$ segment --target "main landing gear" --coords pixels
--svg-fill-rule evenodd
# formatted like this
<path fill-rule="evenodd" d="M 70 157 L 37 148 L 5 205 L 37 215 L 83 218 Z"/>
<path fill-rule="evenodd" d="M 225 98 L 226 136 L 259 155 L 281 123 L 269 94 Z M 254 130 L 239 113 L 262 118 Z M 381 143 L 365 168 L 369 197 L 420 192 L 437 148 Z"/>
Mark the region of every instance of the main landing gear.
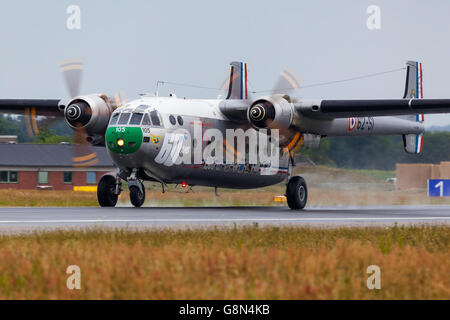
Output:
<path fill-rule="evenodd" d="M 117 178 L 112 175 L 104 175 L 100 180 L 98 184 L 97 191 L 97 196 L 100 207 L 114 207 L 116 204 L 121 190 L 120 185 L 120 178 Z"/>
<path fill-rule="evenodd" d="M 288 205 L 290 209 L 295 210 L 300 210 L 304 208 L 307 202 L 307 198 L 308 194 L 306 183 L 302 177 L 298 176 L 293 176 L 289 181 L 287 185 L 286 192 L 286 196 Z"/>
<path fill-rule="evenodd" d="M 118 197 L 122 190 L 121 187 L 121 179 L 118 175 L 116 176 L 109 174 L 103 176 L 100 180 L 98 184 L 97 191 L 97 195 L 98 201 L 100 206 L 105 207 L 114 207 L 117 203 Z M 141 207 L 145 200 L 145 187 L 141 181 L 137 179 L 135 174 L 133 172 L 128 179 L 128 185 L 130 193 L 130 200 L 134 207 Z"/>

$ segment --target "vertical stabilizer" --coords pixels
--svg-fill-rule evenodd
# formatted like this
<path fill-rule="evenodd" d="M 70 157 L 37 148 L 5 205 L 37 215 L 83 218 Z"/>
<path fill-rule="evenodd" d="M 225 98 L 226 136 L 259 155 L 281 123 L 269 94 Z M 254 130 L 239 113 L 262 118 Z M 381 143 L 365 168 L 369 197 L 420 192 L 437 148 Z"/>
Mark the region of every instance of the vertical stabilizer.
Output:
<path fill-rule="evenodd" d="M 407 153 L 418 154 L 422 152 L 423 146 L 423 135 L 422 133 L 420 134 L 413 134 L 403 135 L 403 138 L 404 148 Z"/>
<path fill-rule="evenodd" d="M 248 99 L 247 75 L 247 64 L 243 62 L 239 62 L 233 61 L 235 62 L 231 62 L 231 69 L 228 87 L 228 93 L 226 99 Z"/>
<path fill-rule="evenodd" d="M 405 90 L 403 98 L 406 99 L 413 99 L 411 98 L 421 99 L 423 98 L 423 94 L 422 67 L 422 63 L 414 61 L 407 61 L 407 72 L 406 79 Z"/>
<path fill-rule="evenodd" d="M 407 61 L 407 69 L 405 89 L 403 99 L 423 99 L 423 82 L 422 63 L 414 61 Z M 409 153 L 421 153 L 423 148 L 423 134 L 411 134 L 407 135 L 403 135 L 403 140 L 405 151 Z M 424 114 L 418 114 L 416 115 L 412 115 L 398 116 L 401 118 L 406 119 L 411 121 L 424 122 Z"/>

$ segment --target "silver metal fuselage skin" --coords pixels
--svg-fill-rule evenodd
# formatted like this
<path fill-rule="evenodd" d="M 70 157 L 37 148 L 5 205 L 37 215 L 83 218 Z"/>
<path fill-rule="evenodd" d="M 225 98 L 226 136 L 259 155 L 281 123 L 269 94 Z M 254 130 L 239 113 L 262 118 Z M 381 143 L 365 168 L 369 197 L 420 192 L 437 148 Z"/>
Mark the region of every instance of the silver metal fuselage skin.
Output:
<path fill-rule="evenodd" d="M 288 178 L 290 173 L 290 161 L 288 152 L 280 152 L 277 168 L 270 165 L 271 174 L 267 174 L 267 170 L 259 163 L 250 165 L 249 163 L 228 165 L 224 164 L 186 163 L 166 165 L 157 160 L 164 147 L 171 144 L 168 139 L 176 132 L 184 131 L 195 137 L 194 124 L 201 124 L 202 128 L 208 129 L 213 128 L 217 129 L 226 137 L 225 129 L 240 129 L 246 130 L 252 127 L 248 123 L 232 121 L 221 112 L 220 105 L 233 103 L 233 100 L 180 99 L 175 97 L 144 97 L 140 99 L 132 101 L 114 111 L 114 113 L 131 112 L 140 106 L 140 112 L 149 113 L 156 110 L 160 120 L 160 126 L 150 125 L 115 125 L 109 124 L 107 131 L 115 130 L 120 131 L 132 127 L 139 127 L 142 134 L 143 141 L 135 152 L 121 153 L 106 143 L 108 152 L 114 162 L 120 170 L 129 172 L 133 169 L 141 170 L 153 180 L 169 184 L 179 184 L 183 182 L 189 185 L 211 186 L 223 188 L 246 189 L 257 188 L 277 184 Z M 325 136 L 389 135 L 404 134 L 418 134 L 424 131 L 422 123 L 409 121 L 396 117 L 352 118 L 346 119 L 320 120 L 305 117 L 294 110 L 293 125 L 296 132 Z M 182 118 L 182 125 L 178 121 L 174 124 L 169 121 L 170 116 Z M 201 144 L 203 149 L 209 142 L 202 139 Z M 235 105 L 241 105 L 242 101 L 235 100 Z"/>
<path fill-rule="evenodd" d="M 132 110 L 137 107 L 144 105 L 148 106 L 145 112 L 157 111 L 159 115 L 161 126 L 146 126 L 140 125 L 144 140 L 149 142 L 143 142 L 137 151 L 127 154 L 121 154 L 113 151 L 107 145 L 107 149 L 114 163 L 122 170 L 129 171 L 134 168 L 143 170 L 145 174 L 157 181 L 169 184 L 179 184 L 183 182 L 189 185 L 195 185 L 225 188 L 244 189 L 257 188 L 277 184 L 287 178 L 289 158 L 288 154 L 280 154 L 277 168 L 272 167 L 272 174 L 262 174 L 265 170 L 260 163 L 254 164 L 245 163 L 241 164 L 210 164 L 200 163 L 162 164 L 155 160 L 169 142 L 170 135 L 181 131 L 188 132 L 195 140 L 194 124 L 199 125 L 205 130 L 213 128 L 218 130 L 226 137 L 226 129 L 241 129 L 245 130 L 252 128 L 247 124 L 238 124 L 227 119 L 223 116 L 218 107 L 220 100 L 194 100 L 160 97 L 146 97 L 133 101 L 115 111 L 121 113 L 125 109 Z M 182 118 L 183 124 L 172 124 L 169 119 L 170 116 Z M 207 145 L 208 141 L 202 140 L 201 144 L 203 148 Z M 110 125 L 107 129 L 121 127 L 120 125 Z M 125 128 L 131 125 L 124 125 Z"/>

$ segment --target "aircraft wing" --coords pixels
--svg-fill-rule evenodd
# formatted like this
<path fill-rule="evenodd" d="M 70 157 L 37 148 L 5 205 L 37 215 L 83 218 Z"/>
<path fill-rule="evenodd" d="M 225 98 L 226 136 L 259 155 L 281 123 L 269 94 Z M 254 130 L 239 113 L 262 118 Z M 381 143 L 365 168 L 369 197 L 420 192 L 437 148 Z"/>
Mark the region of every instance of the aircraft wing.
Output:
<path fill-rule="evenodd" d="M 59 117 L 63 116 L 63 112 L 60 111 L 58 107 L 61 101 L 60 99 L 0 99 L 0 113 L 4 113 L 20 115 L 25 115 L 29 114 L 35 116 L 46 116 Z"/>
<path fill-rule="evenodd" d="M 333 119 L 338 118 L 361 117 L 389 116 L 406 115 L 427 114 L 446 113 L 450 113 L 450 99 L 375 99 L 371 100 L 304 100 L 294 103 L 294 107 L 297 112 L 307 117 L 318 119 Z"/>

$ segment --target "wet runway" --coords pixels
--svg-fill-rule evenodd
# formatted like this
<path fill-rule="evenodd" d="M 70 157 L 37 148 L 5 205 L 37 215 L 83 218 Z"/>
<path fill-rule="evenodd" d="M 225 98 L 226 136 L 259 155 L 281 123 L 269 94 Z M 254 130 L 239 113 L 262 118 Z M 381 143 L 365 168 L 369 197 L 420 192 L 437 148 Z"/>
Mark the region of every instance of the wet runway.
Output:
<path fill-rule="evenodd" d="M 96 207 L 45 208 L 41 207 L 7 208 L 0 208 L 0 232 L 17 231 L 29 231 L 39 229 L 70 228 L 79 228 L 95 226 L 157 228 L 172 227 L 179 228 L 188 227 L 192 228 L 218 225 L 222 226 L 249 225 L 256 223 L 260 225 L 289 225 L 304 226 L 308 225 L 328 227 L 361 225 L 365 226 L 376 225 L 390 226 L 396 224 L 400 225 L 423 224 L 450 224 L 450 206 L 394 206 L 390 207 L 311 208 L 301 211 L 292 211 L 284 207 L 161 207 L 134 208 L 130 207 L 104 208 Z"/>

